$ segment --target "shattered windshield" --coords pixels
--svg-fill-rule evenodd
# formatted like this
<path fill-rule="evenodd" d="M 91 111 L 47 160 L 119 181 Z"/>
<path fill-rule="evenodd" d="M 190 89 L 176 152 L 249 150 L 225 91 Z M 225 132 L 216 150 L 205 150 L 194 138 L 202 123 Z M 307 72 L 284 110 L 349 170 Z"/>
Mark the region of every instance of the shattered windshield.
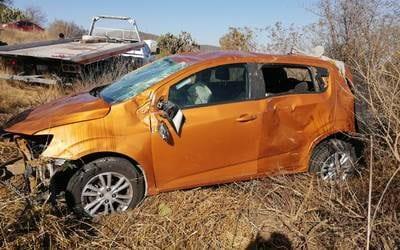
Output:
<path fill-rule="evenodd" d="M 112 84 L 105 88 L 100 92 L 100 96 L 108 103 L 113 104 L 121 102 L 133 97 L 155 84 L 171 75 L 176 72 L 188 66 L 187 62 L 177 62 L 171 58 L 163 58 L 136 70 L 124 76 Z"/>

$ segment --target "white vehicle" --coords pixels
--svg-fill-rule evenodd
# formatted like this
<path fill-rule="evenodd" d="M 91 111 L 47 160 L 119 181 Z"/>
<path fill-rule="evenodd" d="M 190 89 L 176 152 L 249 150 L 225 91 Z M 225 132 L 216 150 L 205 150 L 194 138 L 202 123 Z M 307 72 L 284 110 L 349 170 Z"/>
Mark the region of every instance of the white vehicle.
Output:
<path fill-rule="evenodd" d="M 156 48 L 156 41 L 152 40 L 142 40 L 135 20 L 133 18 L 129 17 L 103 16 L 97 16 L 93 18 L 91 26 L 89 32 L 89 37 L 100 38 L 105 38 L 110 41 L 110 40 L 114 40 L 118 42 L 127 43 L 125 42 L 131 43 L 142 42 L 142 46 L 126 52 L 121 55 L 125 57 L 132 58 L 132 62 L 139 67 L 152 61 L 155 59 L 155 55 L 157 52 L 157 48 L 154 49 L 154 45 Z M 98 21 L 103 19 L 104 20 L 118 20 L 127 21 L 132 27 L 132 29 L 117 29 L 113 28 L 97 27 L 96 24 Z"/>

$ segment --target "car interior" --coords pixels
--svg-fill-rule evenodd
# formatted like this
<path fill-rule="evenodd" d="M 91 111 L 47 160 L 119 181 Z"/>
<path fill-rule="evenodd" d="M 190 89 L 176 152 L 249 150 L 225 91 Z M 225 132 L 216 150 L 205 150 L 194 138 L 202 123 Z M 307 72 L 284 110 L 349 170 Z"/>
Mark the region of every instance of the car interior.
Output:
<path fill-rule="evenodd" d="M 319 90 L 319 86 L 314 83 L 311 70 L 305 67 L 278 66 L 264 66 L 262 70 L 265 82 L 266 96 L 277 94 L 286 93 L 301 93 L 316 92 Z"/>
<path fill-rule="evenodd" d="M 169 95 L 170 100 L 182 108 L 196 105 L 220 103 L 242 100 L 246 98 L 248 90 L 247 72 L 244 65 L 226 65 L 209 69 L 200 72 L 171 87 Z"/>
<path fill-rule="evenodd" d="M 221 66 L 204 70 L 190 77 L 171 87 L 169 93 L 169 100 L 173 102 L 182 108 L 190 107 L 200 105 L 230 102 L 245 100 L 248 96 L 248 79 L 246 66 L 242 64 L 236 64 Z M 265 96 L 284 94 L 314 93 L 323 91 L 327 86 L 328 72 L 326 69 L 303 66 L 279 65 L 266 65 L 261 68 L 263 74 L 265 85 Z"/>

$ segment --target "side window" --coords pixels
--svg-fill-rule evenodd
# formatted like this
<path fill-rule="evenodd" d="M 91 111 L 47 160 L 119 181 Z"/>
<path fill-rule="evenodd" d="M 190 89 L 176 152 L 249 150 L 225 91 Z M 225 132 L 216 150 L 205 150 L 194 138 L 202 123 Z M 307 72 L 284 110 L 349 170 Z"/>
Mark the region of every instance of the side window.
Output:
<path fill-rule="evenodd" d="M 303 66 L 279 65 L 272 65 L 270 66 L 264 66 L 262 69 L 265 85 L 266 92 L 266 96 L 271 95 L 277 94 L 306 93 L 311 93 L 320 92 L 326 89 L 327 83 L 327 70 L 322 73 L 322 69 L 318 68 Z"/>
<path fill-rule="evenodd" d="M 199 72 L 172 86 L 169 91 L 169 100 L 180 106 L 181 108 L 190 107 L 201 105 L 222 103 L 229 102 L 235 102 L 248 99 L 249 95 L 248 80 L 246 66 L 245 64 L 231 64 L 208 69 Z"/>
<path fill-rule="evenodd" d="M 316 83 L 317 82 L 319 89 L 321 92 L 326 90 L 328 86 L 329 75 L 329 71 L 328 70 L 324 68 L 316 67 L 317 68 L 313 68 L 313 72 Z"/>

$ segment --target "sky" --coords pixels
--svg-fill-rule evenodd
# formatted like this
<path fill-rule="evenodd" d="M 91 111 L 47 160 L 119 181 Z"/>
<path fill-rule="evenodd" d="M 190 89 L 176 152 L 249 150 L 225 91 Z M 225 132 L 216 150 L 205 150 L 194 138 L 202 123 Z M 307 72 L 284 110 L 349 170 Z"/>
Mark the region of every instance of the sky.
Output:
<path fill-rule="evenodd" d="M 243 27 L 262 28 L 279 21 L 285 24 L 305 25 L 316 21 L 317 17 L 309 11 L 315 4 L 316 0 L 249 0 L 245 1 L 229 0 L 126 0 L 102 0 L 13 0 L 14 6 L 22 9 L 32 6 L 40 7 L 47 15 L 48 22 L 58 19 L 72 21 L 88 29 L 93 15 L 107 15 L 130 16 L 135 18 L 141 31 L 158 35 L 168 32 L 176 34 L 182 31 L 189 31 L 196 41 L 201 44 L 218 45 L 219 38 L 228 31 L 228 27 Z"/>

